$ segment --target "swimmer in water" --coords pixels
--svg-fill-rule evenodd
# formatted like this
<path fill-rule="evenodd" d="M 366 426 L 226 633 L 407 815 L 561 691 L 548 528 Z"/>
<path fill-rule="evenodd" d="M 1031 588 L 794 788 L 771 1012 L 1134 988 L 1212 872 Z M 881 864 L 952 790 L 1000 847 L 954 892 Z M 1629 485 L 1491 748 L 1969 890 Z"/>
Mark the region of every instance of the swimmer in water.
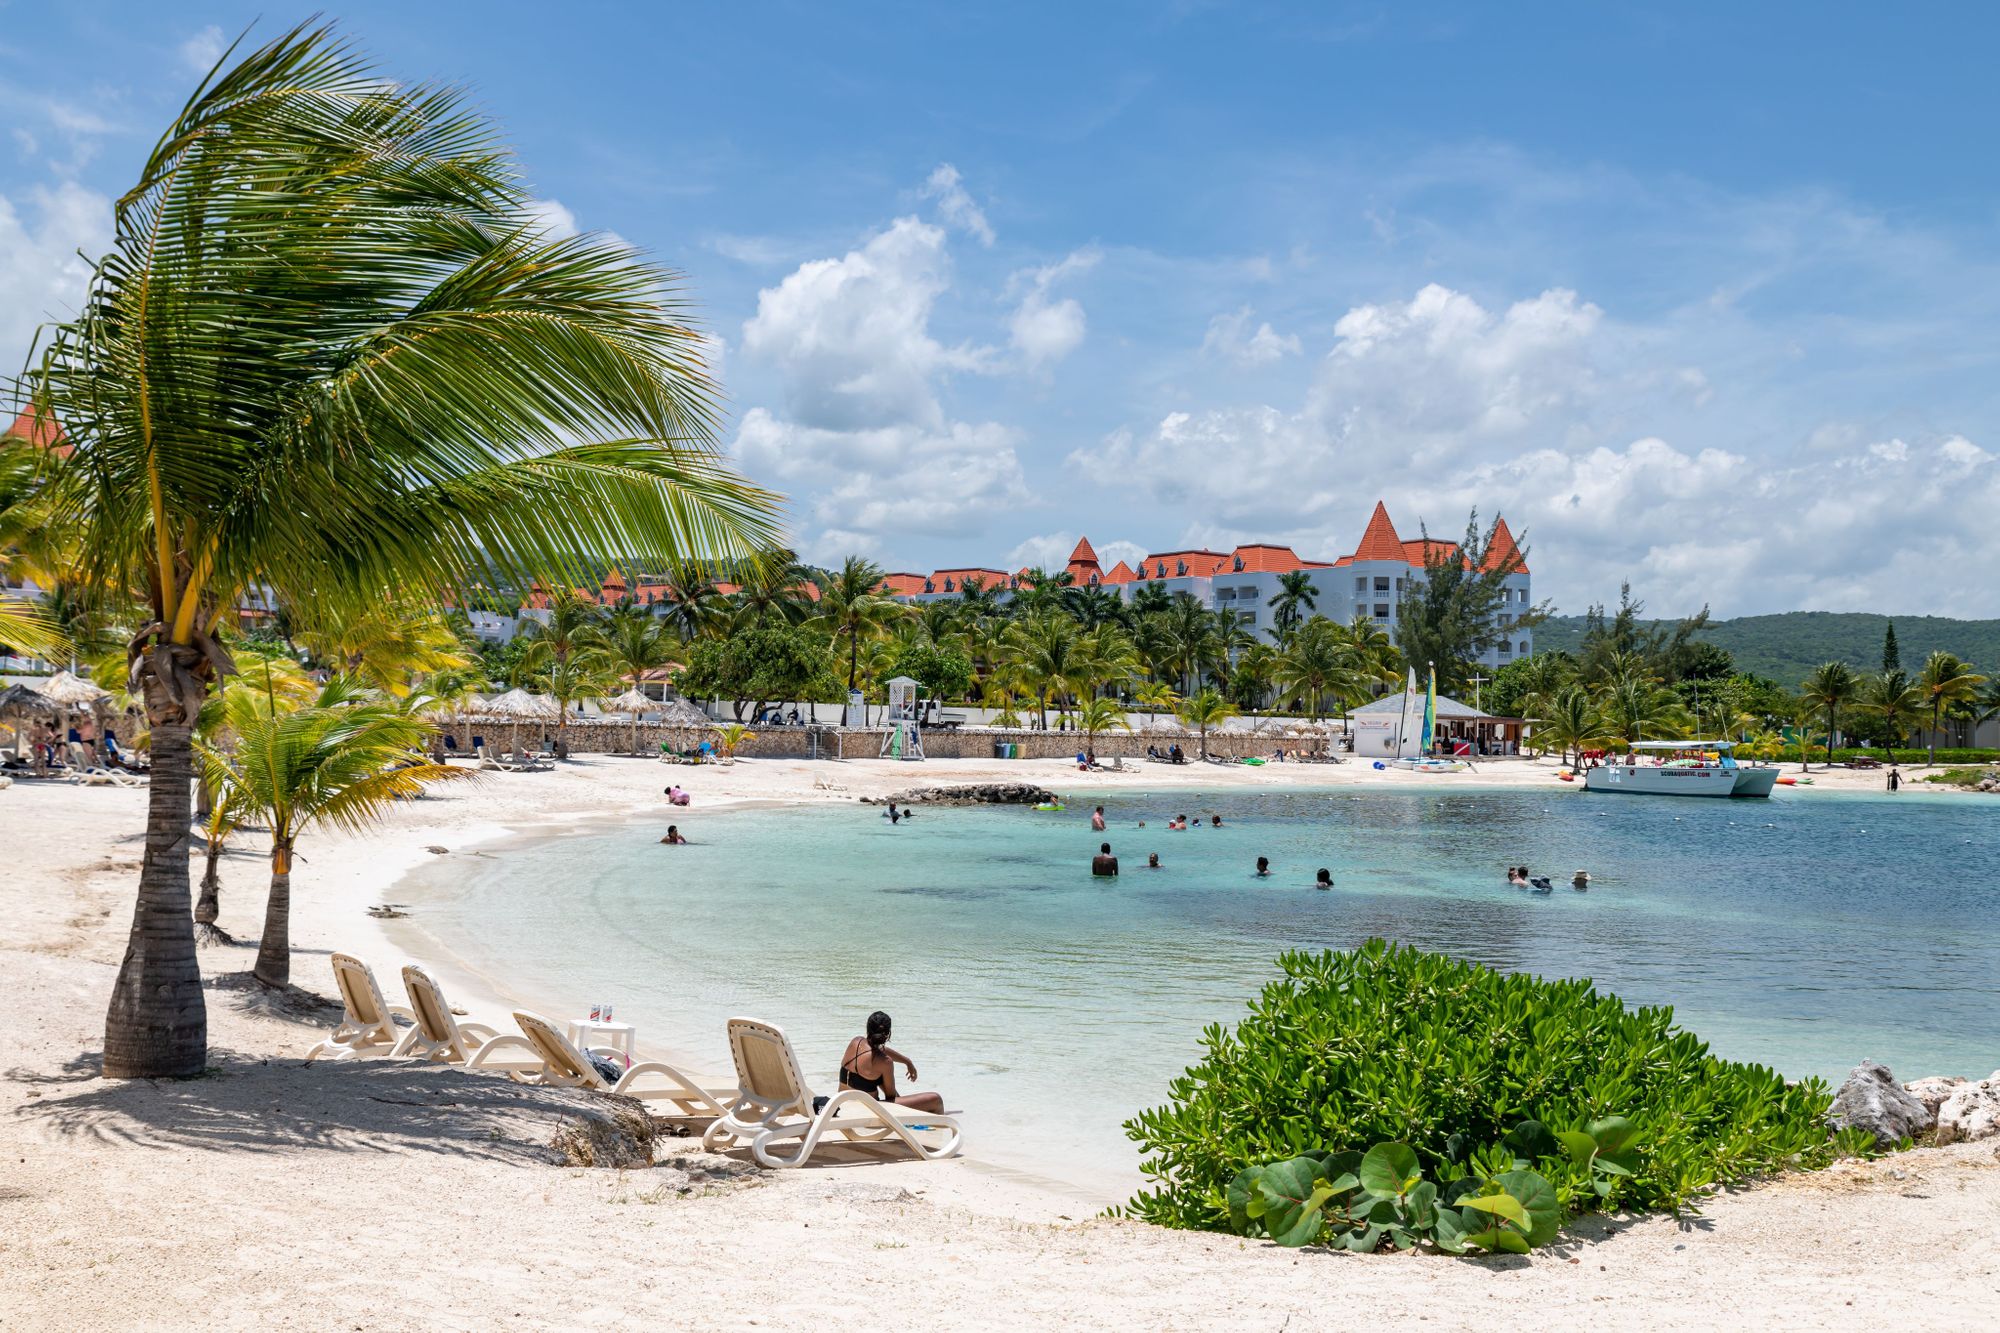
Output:
<path fill-rule="evenodd" d="M 670 825 L 665 835 L 659 840 L 661 844 L 674 846 L 687 845 L 687 840 L 680 834 L 677 825 Z"/>
<path fill-rule="evenodd" d="M 1316 881 L 1314 887 L 1321 890 L 1329 890 L 1334 886 L 1330 870 L 1326 868 L 1322 868 L 1317 871 Z"/>
<path fill-rule="evenodd" d="M 1106 825 L 1104 807 L 1100 805 L 1094 809 L 1090 822 L 1093 831 L 1105 831 Z"/>
<path fill-rule="evenodd" d="M 1151 853 L 1148 857 L 1147 868 L 1152 869 L 1158 869 L 1162 867 L 1157 853 Z"/>
<path fill-rule="evenodd" d="M 1255 877 L 1266 878 L 1270 876 L 1270 868 L 1268 858 L 1259 856 L 1256 863 Z"/>
<path fill-rule="evenodd" d="M 1211 826 L 1215 828 L 1219 828 L 1223 826 L 1223 822 L 1219 814 L 1212 816 L 1211 822 Z"/>

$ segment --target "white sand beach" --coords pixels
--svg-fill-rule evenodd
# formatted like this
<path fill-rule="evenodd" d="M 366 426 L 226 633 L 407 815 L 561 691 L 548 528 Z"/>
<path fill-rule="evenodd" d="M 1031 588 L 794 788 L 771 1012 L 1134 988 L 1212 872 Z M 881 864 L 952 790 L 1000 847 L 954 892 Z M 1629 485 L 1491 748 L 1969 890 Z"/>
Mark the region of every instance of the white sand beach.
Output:
<path fill-rule="evenodd" d="M 861 1322 L 943 1327 L 1335 1327 L 1359 1322 L 1590 1321 L 1596 1327 L 1855 1327 L 1879 1323 L 1885 1301 L 1931 1321 L 1984 1325 L 2000 1305 L 2000 1153 L 1992 1140 L 1775 1181 L 1713 1199 L 1698 1217 L 1584 1221 L 1556 1248 L 1519 1260 L 1333 1256 L 1110 1220 L 980 1162 L 978 1125 L 969 1126 L 967 1158 L 939 1164 L 852 1162 L 777 1174 L 678 1145 L 651 1171 L 586 1170 L 552 1165 L 543 1149 L 563 1106 L 498 1079 L 377 1062 L 301 1063 L 331 1019 L 295 1020 L 242 989 L 208 992 L 212 1076 L 184 1083 L 104 1082 L 94 1075 L 104 1007 L 129 921 L 145 792 L 22 783 L 0 793 L 5 935 L 0 950 L 0 1325 L 23 1328 L 649 1326 L 670 1322 L 786 1328 Z M 331 994 L 324 955 L 335 948 L 367 958 L 397 1000 L 396 968 L 424 936 L 366 914 L 411 866 L 514 832 L 605 817 L 667 816 L 659 790 L 676 779 L 695 793 L 685 824 L 723 803 L 848 801 L 913 785 L 1006 780 L 1037 781 L 1082 804 L 1093 788 L 1458 782 L 1361 766 L 1163 767 L 1085 775 L 1060 762 L 809 763 L 772 760 L 696 769 L 588 755 L 543 774 L 502 774 L 437 790 L 362 839 L 322 833 L 303 842 L 293 913 L 296 983 Z M 265 861 L 247 849 L 226 860 L 222 925 L 245 945 L 203 947 L 207 976 L 248 968 L 263 904 Z M 542 1002 L 452 968 L 447 939 L 432 963 L 457 1003 L 504 1029 L 508 1001 Z M 1576 790 L 1554 779 L 1554 763 L 1487 764 L 1463 781 Z M 1791 799 L 1836 799 L 1842 790 L 1881 790 L 1881 774 L 1834 771 Z"/>

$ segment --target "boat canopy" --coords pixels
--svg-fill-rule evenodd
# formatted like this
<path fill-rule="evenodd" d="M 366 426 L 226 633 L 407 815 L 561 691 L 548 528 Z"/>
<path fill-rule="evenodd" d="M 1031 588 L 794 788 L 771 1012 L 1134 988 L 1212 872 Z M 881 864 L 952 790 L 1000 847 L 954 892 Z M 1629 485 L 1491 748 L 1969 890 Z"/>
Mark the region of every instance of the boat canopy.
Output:
<path fill-rule="evenodd" d="M 1634 750 L 1681 750 L 1710 749 L 1725 750 L 1734 748 L 1737 742 L 1725 740 L 1680 740 L 1666 741 L 1636 741 L 1627 748 Z"/>

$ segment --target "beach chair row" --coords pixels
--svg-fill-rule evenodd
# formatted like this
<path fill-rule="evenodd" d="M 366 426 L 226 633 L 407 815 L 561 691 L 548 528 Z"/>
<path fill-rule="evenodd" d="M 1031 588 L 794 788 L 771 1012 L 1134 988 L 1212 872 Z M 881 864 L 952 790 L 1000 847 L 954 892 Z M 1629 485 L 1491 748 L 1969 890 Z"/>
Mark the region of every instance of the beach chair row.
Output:
<path fill-rule="evenodd" d="M 513 1011 L 520 1035 L 504 1034 L 485 1024 L 461 1021 L 430 972 L 414 962 L 401 968 L 409 1007 L 388 1004 L 370 966 L 350 954 L 334 953 L 331 960 L 344 1015 L 331 1035 L 307 1051 L 307 1061 L 378 1056 L 453 1064 L 470 1071 L 490 1071 L 524 1083 L 581 1088 L 669 1105 L 673 1117 L 708 1121 L 702 1145 L 713 1152 L 744 1144 L 760 1166 L 784 1168 L 803 1166 L 823 1143 L 902 1144 L 927 1161 L 957 1155 L 962 1135 L 954 1117 L 877 1101 L 870 1093 L 846 1088 L 825 1099 L 812 1094 L 790 1041 L 779 1027 L 751 1018 L 730 1018 L 725 1027 L 738 1081 L 734 1089 L 706 1089 L 665 1061 L 636 1061 L 611 1078 L 596 1063 L 597 1050 L 577 1047 L 551 1020 L 529 1010 Z"/>

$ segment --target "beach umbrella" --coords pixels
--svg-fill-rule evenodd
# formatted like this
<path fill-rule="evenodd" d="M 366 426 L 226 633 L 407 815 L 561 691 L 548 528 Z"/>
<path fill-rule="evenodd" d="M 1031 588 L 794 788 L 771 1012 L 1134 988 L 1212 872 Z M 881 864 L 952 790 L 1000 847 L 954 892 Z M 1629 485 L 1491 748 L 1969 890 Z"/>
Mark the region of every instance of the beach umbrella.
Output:
<path fill-rule="evenodd" d="M 35 713 L 55 713 L 56 705 L 44 695 L 25 686 L 14 684 L 0 690 L 0 715 L 13 715 L 16 719 L 15 726 L 16 758 L 23 755 L 22 719 L 25 715 Z"/>
<path fill-rule="evenodd" d="M 546 696 L 532 694 L 518 687 L 488 701 L 482 707 L 482 712 L 499 720 L 512 723 L 512 749 L 519 750 L 518 738 L 519 726 L 522 721 L 556 721 L 559 716 L 559 709 L 554 700 Z"/>
<path fill-rule="evenodd" d="M 712 719 L 703 711 L 683 699 L 675 699 L 661 706 L 661 724 L 665 727 L 684 730 L 697 729 L 705 731 L 714 725 Z"/>
<path fill-rule="evenodd" d="M 72 706 L 90 709 L 99 702 L 110 697 L 110 692 L 66 670 L 58 672 L 39 685 L 37 692 L 57 706 L 60 714 L 58 729 L 64 739 L 68 734 L 69 713 Z"/>
<path fill-rule="evenodd" d="M 634 753 L 638 752 L 637 734 L 640 715 L 659 707 L 659 703 L 634 687 L 603 705 L 607 712 L 627 714 L 632 718 L 631 731 L 631 747 Z"/>

